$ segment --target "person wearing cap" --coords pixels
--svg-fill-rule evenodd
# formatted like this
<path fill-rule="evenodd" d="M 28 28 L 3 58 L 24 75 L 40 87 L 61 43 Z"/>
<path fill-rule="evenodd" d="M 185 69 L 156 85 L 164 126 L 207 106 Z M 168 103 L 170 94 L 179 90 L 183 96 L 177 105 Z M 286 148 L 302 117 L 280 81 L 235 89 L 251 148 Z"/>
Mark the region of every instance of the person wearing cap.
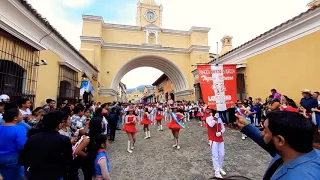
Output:
<path fill-rule="evenodd" d="M 149 116 L 150 120 L 154 123 L 151 124 L 155 125 L 155 119 L 157 108 L 156 109 L 156 104 L 152 104 L 151 108 L 150 117 Z"/>
<path fill-rule="evenodd" d="M 126 113 L 128 109 L 127 105 L 128 106 L 126 103 L 124 103 L 121 108 L 121 112 L 122 126 L 123 124 L 124 126 Z"/>
<path fill-rule="evenodd" d="M 143 112 L 144 112 L 142 108 L 142 104 L 139 104 L 138 107 L 135 112 L 136 112 L 138 120 L 139 123 L 143 118 Z"/>
<path fill-rule="evenodd" d="M 196 113 L 196 117 L 198 117 L 200 121 L 199 121 L 201 124 L 202 127 L 203 125 L 201 121 L 202 116 L 204 115 L 203 104 L 201 103 L 199 104 L 197 104 L 198 110 L 197 115 Z"/>
<path fill-rule="evenodd" d="M 301 91 L 303 97 L 300 101 L 300 105 L 304 107 L 306 109 L 307 113 L 312 113 L 312 108 L 316 108 L 318 107 L 318 103 L 317 99 L 315 99 L 312 95 L 311 91 L 309 89 L 305 89 Z"/>
<path fill-rule="evenodd" d="M 134 148 L 134 145 L 136 141 L 136 132 L 137 132 L 136 128 L 136 124 L 138 120 L 136 116 L 134 114 L 134 108 L 129 108 L 126 116 L 125 117 L 125 123 L 123 127 L 123 130 L 126 131 L 128 138 L 127 152 L 132 153 Z"/>
<path fill-rule="evenodd" d="M 225 131 L 225 128 L 222 120 L 219 116 L 219 114 L 216 110 L 208 108 L 207 106 L 206 111 L 209 111 L 209 116 L 207 116 L 205 120 L 206 126 L 208 130 L 208 135 L 209 143 L 211 148 L 213 165 L 214 169 L 214 173 L 216 178 L 223 178 L 222 175 L 226 175 L 226 172 L 222 169 L 223 165 L 224 158 L 225 152 L 223 136 L 222 136 Z"/>
<path fill-rule="evenodd" d="M 201 121 L 202 124 L 200 125 L 206 127 L 207 123 L 206 122 L 206 118 L 210 116 L 211 110 L 209 106 L 205 105 L 203 109 L 204 111 L 203 112 L 203 116 L 201 117 L 202 123 Z"/>
<path fill-rule="evenodd" d="M 163 131 L 163 128 L 161 122 L 164 118 L 164 117 L 161 113 L 162 108 L 160 107 L 158 107 L 158 111 L 157 109 L 155 119 L 158 127 L 158 131 Z"/>
<path fill-rule="evenodd" d="M 185 122 L 188 121 L 190 121 L 190 117 L 191 107 L 186 101 L 183 106 L 184 106 L 184 115 L 186 118 L 185 117 Z"/>
<path fill-rule="evenodd" d="M 0 101 L 2 102 L 9 103 L 10 101 L 10 97 L 8 95 L 4 94 L 3 93 L 0 97 Z"/>
<path fill-rule="evenodd" d="M 166 104 L 164 108 L 164 113 L 165 121 L 170 121 L 170 108 L 168 104 Z"/>
<path fill-rule="evenodd" d="M 278 93 L 276 89 L 271 89 L 271 94 L 273 95 L 273 99 L 271 100 L 276 100 L 276 99 L 280 101 L 281 95 L 282 94 Z"/>
<path fill-rule="evenodd" d="M 145 133 L 145 139 L 151 138 L 150 130 L 149 129 L 149 125 L 153 123 L 152 122 L 149 118 L 149 115 L 148 110 L 146 107 L 143 112 L 142 111 L 143 117 L 140 123 L 140 124 L 144 126 L 143 129 Z"/>
<path fill-rule="evenodd" d="M 172 131 L 173 136 L 175 140 L 175 145 L 174 143 L 173 148 L 177 148 L 178 151 L 180 148 L 178 138 L 179 140 L 179 132 L 182 127 L 176 122 L 174 115 L 176 115 L 177 119 L 177 121 L 179 121 L 183 120 L 184 116 L 180 113 L 177 112 L 178 108 L 179 107 L 174 106 L 173 108 L 172 106 L 171 118 L 170 122 L 165 125 L 169 127 L 168 128 Z"/>

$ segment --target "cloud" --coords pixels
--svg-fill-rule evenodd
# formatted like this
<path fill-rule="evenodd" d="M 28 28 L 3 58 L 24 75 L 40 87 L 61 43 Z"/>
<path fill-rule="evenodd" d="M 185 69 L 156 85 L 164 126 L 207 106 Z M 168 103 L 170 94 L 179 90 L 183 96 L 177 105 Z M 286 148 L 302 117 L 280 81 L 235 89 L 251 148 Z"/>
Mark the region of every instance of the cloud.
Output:
<path fill-rule="evenodd" d="M 71 18 L 70 10 L 76 10 L 88 5 L 94 1 L 92 0 L 28 0 L 29 3 L 45 18 L 50 22 L 50 24 L 58 30 L 76 49 L 80 49 L 80 37 L 82 30 L 82 20 L 81 13 L 77 15 L 77 18 Z"/>
<path fill-rule="evenodd" d="M 193 0 L 158 0 L 157 2 L 162 4 L 164 8 L 163 15 L 163 26 L 167 28 L 188 30 L 192 26 L 203 26 L 212 28 L 209 34 L 209 45 L 211 45 L 211 52 L 216 52 L 216 42 L 219 42 L 219 46 L 221 46 L 220 39 L 226 34 L 233 36 L 233 42 L 234 48 L 253 38 L 299 14 L 307 9 L 306 5 L 309 0 L 294 0 L 296 1 L 288 0 L 267 0 L 269 1 L 261 0 Z"/>
<path fill-rule="evenodd" d="M 64 5 L 71 7 L 84 7 L 92 3 L 94 1 L 92 0 L 64 0 L 62 1 Z"/>
<path fill-rule="evenodd" d="M 163 73 L 163 72 L 157 69 L 149 67 L 140 67 L 142 68 L 137 68 L 130 71 L 122 78 L 121 82 L 122 82 L 126 85 L 128 89 L 130 88 L 134 88 L 140 85 L 150 85 L 156 81 Z"/>
<path fill-rule="evenodd" d="M 155 0 L 163 5 L 163 28 L 167 28 L 181 30 L 189 30 L 191 26 L 202 26 L 211 28 L 209 35 L 209 43 L 212 52 L 216 53 L 216 42 L 219 42 L 219 52 L 221 48 L 220 39 L 226 34 L 233 36 L 233 46 L 234 48 L 242 44 L 297 15 L 302 12 L 307 10 L 306 5 L 310 0 L 248 0 Z M 46 18 L 47 18 L 54 27 L 72 44 L 79 50 L 80 44 L 80 37 L 82 30 L 82 13 L 89 13 L 94 15 L 103 16 L 106 22 L 111 22 L 121 24 L 128 24 L 135 25 L 136 11 L 136 4 L 137 0 L 29 0 L 33 7 Z M 149 78 L 149 76 L 155 69 L 144 69 L 145 73 L 141 73 L 143 69 L 136 69 L 126 75 L 123 79 L 129 87 L 135 87 L 140 84 L 152 83 L 157 77 L 161 75 L 160 71 L 153 76 Z M 112 13 L 108 13 L 113 8 Z"/>

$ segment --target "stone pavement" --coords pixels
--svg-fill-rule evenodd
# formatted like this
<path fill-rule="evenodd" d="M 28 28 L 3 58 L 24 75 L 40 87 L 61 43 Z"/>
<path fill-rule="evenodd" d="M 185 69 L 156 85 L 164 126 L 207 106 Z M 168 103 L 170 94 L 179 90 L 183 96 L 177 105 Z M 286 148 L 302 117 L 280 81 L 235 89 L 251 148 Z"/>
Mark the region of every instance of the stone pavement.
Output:
<path fill-rule="evenodd" d="M 137 140 L 133 154 L 128 154 L 126 150 L 127 144 L 127 136 L 124 131 L 116 131 L 116 142 L 113 144 L 109 144 L 108 152 L 112 170 L 112 179 L 121 180 L 204 180 L 213 177 L 211 154 L 207 139 L 206 129 L 200 126 L 198 121 L 192 120 L 191 122 L 187 122 L 188 128 L 180 131 L 180 150 L 176 150 L 172 148 L 174 141 L 170 130 L 164 125 L 164 131 L 157 131 L 156 125 L 151 125 L 151 139 L 144 139 L 144 134 L 141 125 L 137 125 L 138 134 L 137 135 Z M 226 156 L 225 157 L 224 169 L 229 175 L 240 175 L 252 179 L 261 179 L 266 169 L 271 157 L 250 139 L 242 140 L 240 132 L 227 128 L 224 135 Z"/>

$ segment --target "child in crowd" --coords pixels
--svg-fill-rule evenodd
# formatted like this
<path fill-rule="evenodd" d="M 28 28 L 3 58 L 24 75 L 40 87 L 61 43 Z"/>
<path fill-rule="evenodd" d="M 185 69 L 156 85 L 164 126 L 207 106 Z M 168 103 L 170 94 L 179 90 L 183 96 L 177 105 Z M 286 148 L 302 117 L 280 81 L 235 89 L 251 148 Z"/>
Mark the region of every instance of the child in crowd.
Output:
<path fill-rule="evenodd" d="M 106 135 L 102 134 L 98 136 L 97 136 L 95 144 L 97 149 L 97 153 L 96 157 L 94 161 L 94 180 L 109 180 L 111 179 L 110 175 L 111 171 L 110 163 L 107 155 L 106 150 L 108 144 L 108 140 Z"/>
<path fill-rule="evenodd" d="M 312 116 L 312 114 L 311 113 L 307 113 L 306 109 L 302 106 L 300 106 L 299 111 L 300 115 L 301 114 L 306 118 L 311 120 Z"/>

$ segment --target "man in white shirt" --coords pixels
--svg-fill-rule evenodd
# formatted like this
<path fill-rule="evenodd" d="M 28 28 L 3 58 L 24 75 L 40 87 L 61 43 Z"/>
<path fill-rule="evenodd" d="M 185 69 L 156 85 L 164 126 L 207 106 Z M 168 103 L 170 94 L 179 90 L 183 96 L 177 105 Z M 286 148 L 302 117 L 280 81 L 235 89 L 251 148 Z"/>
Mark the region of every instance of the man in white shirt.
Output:
<path fill-rule="evenodd" d="M 32 113 L 30 109 L 29 109 L 31 105 L 31 103 L 29 99 L 21 99 L 19 102 L 19 109 L 22 115 L 23 119 L 23 120 L 27 121 L 31 119 L 32 117 Z"/>

